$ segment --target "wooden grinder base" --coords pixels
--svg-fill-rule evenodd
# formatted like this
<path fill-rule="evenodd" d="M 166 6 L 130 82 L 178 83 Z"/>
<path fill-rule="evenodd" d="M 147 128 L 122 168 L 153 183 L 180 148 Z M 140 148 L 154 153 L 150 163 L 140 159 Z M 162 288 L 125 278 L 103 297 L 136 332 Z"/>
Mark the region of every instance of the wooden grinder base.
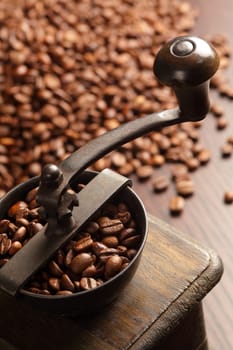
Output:
<path fill-rule="evenodd" d="M 6 341 L 12 344 L 12 349 L 25 350 L 146 350 L 152 349 L 157 350 L 207 350 L 208 346 L 206 337 L 202 307 L 202 300 L 221 278 L 223 269 L 221 259 L 211 250 L 207 250 L 188 240 L 173 228 L 156 218 L 150 216 L 149 235 L 138 270 L 133 279 L 117 300 L 98 314 L 79 318 L 66 318 L 42 314 L 20 303 L 13 298 L 0 293 L 0 343 Z"/>

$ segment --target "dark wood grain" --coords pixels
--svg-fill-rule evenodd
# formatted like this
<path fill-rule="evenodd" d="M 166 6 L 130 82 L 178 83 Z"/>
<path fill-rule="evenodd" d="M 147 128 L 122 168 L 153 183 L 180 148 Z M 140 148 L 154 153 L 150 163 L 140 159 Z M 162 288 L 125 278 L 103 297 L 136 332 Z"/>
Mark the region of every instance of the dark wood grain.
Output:
<path fill-rule="evenodd" d="M 100 313 L 90 317 L 64 318 L 40 313 L 21 304 L 14 298 L 0 294 L 1 315 L 0 320 L 0 337 L 12 343 L 20 350 L 55 350 L 77 350 L 109 350 L 130 349 L 134 350 L 157 349 L 172 350 L 174 346 L 162 345 L 168 337 L 175 329 L 184 319 L 200 312 L 198 306 L 207 293 L 211 290 L 220 279 L 222 272 L 222 265 L 217 255 L 211 251 L 206 250 L 187 240 L 169 225 L 151 217 L 150 222 L 148 240 L 137 272 L 133 279 L 118 299 Z M 196 345 L 206 340 L 204 329 L 202 326 L 198 339 L 192 339 L 188 332 L 184 337 L 189 345 L 189 350 L 196 350 Z M 195 318 L 197 323 L 199 318 L 202 323 L 202 316 Z M 179 349 L 186 350 L 181 343 Z M 190 326 L 194 329 L 194 323 Z"/>
<path fill-rule="evenodd" d="M 192 175 L 196 189 L 195 196 L 187 200 L 184 212 L 181 217 L 170 217 L 168 210 L 168 198 L 175 193 L 174 188 L 170 188 L 165 194 L 153 195 L 149 184 L 134 182 L 134 189 L 142 198 L 148 211 L 169 223 L 183 232 L 189 237 L 193 237 L 207 246 L 212 247 L 219 253 L 223 260 L 225 268 L 224 276 L 220 283 L 205 300 L 204 307 L 208 336 L 211 349 L 216 350 L 228 350 L 233 349 L 233 291 L 233 205 L 227 205 L 223 203 L 223 195 L 225 191 L 233 189 L 233 158 L 221 159 L 220 148 L 228 136 L 233 134 L 233 102 L 212 91 L 211 100 L 220 104 L 224 109 L 229 122 L 227 129 L 220 131 L 216 130 L 214 117 L 209 115 L 205 122 L 201 132 L 201 142 L 211 150 L 212 158 L 211 162 Z M 203 37 L 224 33 L 233 49 L 233 0 L 211 1 L 189 0 L 199 11 L 199 16 L 193 32 Z M 233 84 L 233 63 L 226 72 L 226 78 Z M 165 166 L 162 170 L 157 170 L 155 174 L 166 173 L 167 170 Z"/>

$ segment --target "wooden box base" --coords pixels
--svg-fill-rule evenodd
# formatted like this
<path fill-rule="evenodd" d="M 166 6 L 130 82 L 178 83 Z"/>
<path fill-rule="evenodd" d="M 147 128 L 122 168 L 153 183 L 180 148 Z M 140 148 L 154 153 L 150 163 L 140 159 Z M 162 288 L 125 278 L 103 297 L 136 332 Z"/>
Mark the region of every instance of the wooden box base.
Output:
<path fill-rule="evenodd" d="M 0 295 L 0 338 L 9 342 L 17 349 L 22 350 L 127 350 L 168 350 L 172 349 L 187 350 L 208 350 L 201 301 L 220 279 L 223 271 L 221 260 L 212 250 L 205 249 L 194 243 L 189 241 L 173 228 L 154 217 L 150 217 L 149 234 L 139 268 L 131 282 L 116 301 L 104 309 L 99 314 L 78 318 L 66 318 L 40 313 L 3 294 Z"/>
<path fill-rule="evenodd" d="M 203 312 L 202 303 L 199 303 L 188 313 L 180 323 L 161 343 L 159 349 L 174 350 L 174 344 L 177 344 L 179 350 L 208 350 L 208 346 L 207 337 L 205 329 L 204 317 Z"/>

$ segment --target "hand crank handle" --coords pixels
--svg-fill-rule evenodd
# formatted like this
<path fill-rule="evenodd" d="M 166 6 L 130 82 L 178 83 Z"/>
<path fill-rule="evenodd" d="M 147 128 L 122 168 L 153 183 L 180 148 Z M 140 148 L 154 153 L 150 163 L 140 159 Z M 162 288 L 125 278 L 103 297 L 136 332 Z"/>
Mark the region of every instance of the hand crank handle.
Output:
<path fill-rule="evenodd" d="M 209 81 L 218 68 L 219 60 L 217 53 L 207 42 L 202 39 L 191 36 L 184 36 L 173 39 L 164 45 L 157 55 L 154 65 L 154 73 L 162 83 L 173 88 L 178 100 L 179 109 L 167 110 L 149 115 L 124 124 L 119 127 L 108 132 L 93 140 L 73 154 L 58 166 L 62 171 L 68 182 L 92 163 L 118 147 L 138 137 L 166 126 L 187 121 L 198 121 L 204 118 L 209 110 L 209 98 L 208 94 L 209 86 Z"/>
<path fill-rule="evenodd" d="M 165 84 L 172 87 L 177 97 L 179 108 L 164 111 L 133 120 L 94 139 L 75 152 L 57 166 L 49 164 L 43 168 L 41 179 L 41 184 L 38 193 L 38 201 L 46 210 L 47 214 L 51 213 L 51 217 L 54 217 L 55 209 L 59 202 L 61 194 L 73 181 L 77 181 L 79 174 L 95 161 L 122 145 L 138 137 L 155 130 L 160 130 L 162 127 L 187 121 L 198 121 L 204 118 L 209 109 L 209 99 L 208 95 L 209 81 L 218 68 L 219 60 L 216 52 L 207 42 L 199 38 L 191 36 L 183 36 L 172 40 L 163 46 L 157 55 L 154 65 L 154 71 L 160 81 Z M 52 192 L 51 196 L 47 196 L 49 187 Z"/>
<path fill-rule="evenodd" d="M 165 44 L 159 52 L 154 63 L 154 72 L 158 79 L 164 84 L 172 87 L 173 88 L 177 98 L 180 110 L 181 116 L 190 121 L 197 121 L 203 119 L 209 110 L 209 100 L 208 91 L 210 79 L 217 70 L 219 63 L 219 58 L 212 46 L 210 46 L 207 42 L 200 38 L 191 36 L 182 36 L 174 39 Z"/>

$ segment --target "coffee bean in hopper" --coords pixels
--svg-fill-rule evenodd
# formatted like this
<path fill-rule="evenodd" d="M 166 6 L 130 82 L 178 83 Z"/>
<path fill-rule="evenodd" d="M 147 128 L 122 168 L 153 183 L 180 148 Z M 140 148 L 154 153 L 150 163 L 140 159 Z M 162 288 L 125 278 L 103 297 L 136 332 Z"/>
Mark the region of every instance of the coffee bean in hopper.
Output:
<path fill-rule="evenodd" d="M 26 283 L 25 289 L 33 293 L 47 295 L 68 295 L 95 288 L 112 278 L 128 266 L 130 262 L 136 255 L 142 239 L 141 233 L 131 211 L 124 202 L 115 202 L 113 198 L 112 201 L 105 204 L 91 220 L 86 223 L 85 227 L 56 252 L 52 259 Z M 11 257 L 15 254 L 35 235 L 44 227 L 45 223 L 39 215 L 35 215 L 35 211 L 38 211 L 38 203 L 35 207 L 35 200 L 38 189 L 35 189 L 26 194 L 24 201 L 18 201 L 11 206 L 8 211 L 7 218 L 0 219 L 0 267 L 7 263 Z M 21 211 L 21 220 L 18 220 L 18 212 Z M 76 187 L 81 189 L 84 185 L 80 185 Z M 30 209 L 32 201 L 34 207 Z"/>

